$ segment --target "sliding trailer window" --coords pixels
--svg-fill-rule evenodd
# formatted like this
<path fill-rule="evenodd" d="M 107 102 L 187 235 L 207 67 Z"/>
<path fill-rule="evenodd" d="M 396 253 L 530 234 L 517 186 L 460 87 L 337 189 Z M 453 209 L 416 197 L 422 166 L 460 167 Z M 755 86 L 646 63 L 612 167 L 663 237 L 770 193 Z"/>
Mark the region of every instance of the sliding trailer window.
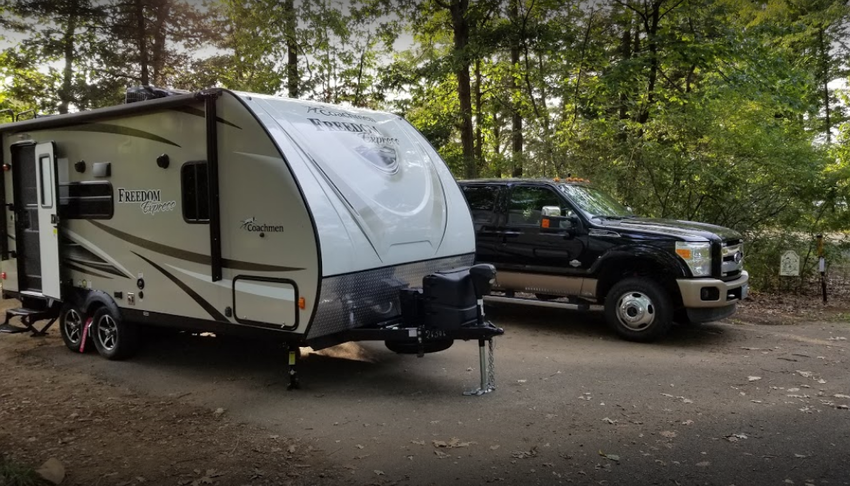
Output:
<path fill-rule="evenodd" d="M 106 181 L 85 181 L 79 182 L 62 183 L 59 187 L 60 201 L 59 214 L 62 219 L 112 219 L 114 212 L 114 202 L 113 187 L 111 183 Z"/>
<path fill-rule="evenodd" d="M 206 161 L 192 161 L 184 163 L 181 169 L 182 207 L 184 220 L 188 223 L 199 224 L 208 224 L 210 220 L 209 181 L 208 165 Z"/>

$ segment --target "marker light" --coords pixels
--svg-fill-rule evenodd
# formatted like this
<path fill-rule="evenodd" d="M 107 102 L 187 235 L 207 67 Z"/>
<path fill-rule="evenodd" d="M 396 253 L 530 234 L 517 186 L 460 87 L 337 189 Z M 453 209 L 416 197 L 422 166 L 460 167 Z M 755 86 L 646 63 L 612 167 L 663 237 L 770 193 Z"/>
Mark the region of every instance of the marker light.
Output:
<path fill-rule="evenodd" d="M 298 303 L 299 308 L 303 310 L 306 308 L 306 301 L 304 297 L 300 297 Z"/>

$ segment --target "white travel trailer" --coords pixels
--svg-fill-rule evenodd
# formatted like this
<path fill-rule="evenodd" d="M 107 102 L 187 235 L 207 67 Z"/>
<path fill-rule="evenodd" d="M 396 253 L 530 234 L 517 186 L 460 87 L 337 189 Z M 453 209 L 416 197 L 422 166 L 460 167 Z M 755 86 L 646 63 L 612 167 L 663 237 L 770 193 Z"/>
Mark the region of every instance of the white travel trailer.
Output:
<path fill-rule="evenodd" d="M 80 351 L 90 339 L 103 357 L 121 360 L 136 349 L 140 325 L 154 325 L 223 333 L 245 333 L 279 340 L 289 346 L 292 384 L 297 385 L 294 364 L 296 346 L 309 345 L 317 349 L 352 340 L 384 340 L 393 351 L 420 354 L 446 349 L 455 339 L 478 339 L 484 365 L 484 344 L 503 331 L 483 319 L 480 297 L 488 291 L 494 272 L 490 266 L 474 266 L 475 238 L 467 204 L 444 162 L 423 136 L 401 117 L 385 113 L 218 89 L 182 94 L 142 89 L 128 91 L 128 104 L 1 125 L 4 178 L 0 194 L 6 225 L 0 225 L 3 297 L 20 299 L 23 307 L 9 311 L 3 329 L 15 332 L 8 320 L 18 315 L 31 332 L 35 321 L 57 319 L 68 348 Z"/>

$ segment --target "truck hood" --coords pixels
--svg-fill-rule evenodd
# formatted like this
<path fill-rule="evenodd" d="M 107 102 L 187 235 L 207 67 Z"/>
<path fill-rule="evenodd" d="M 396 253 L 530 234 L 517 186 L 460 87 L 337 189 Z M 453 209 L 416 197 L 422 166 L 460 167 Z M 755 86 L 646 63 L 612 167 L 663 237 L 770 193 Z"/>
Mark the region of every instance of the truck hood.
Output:
<path fill-rule="evenodd" d="M 721 226 L 697 222 L 666 219 L 634 217 L 620 220 L 614 219 L 601 220 L 605 229 L 644 232 L 648 232 L 667 235 L 685 239 L 702 239 L 715 240 L 719 239 L 723 241 L 741 239 L 741 234 L 731 229 Z"/>

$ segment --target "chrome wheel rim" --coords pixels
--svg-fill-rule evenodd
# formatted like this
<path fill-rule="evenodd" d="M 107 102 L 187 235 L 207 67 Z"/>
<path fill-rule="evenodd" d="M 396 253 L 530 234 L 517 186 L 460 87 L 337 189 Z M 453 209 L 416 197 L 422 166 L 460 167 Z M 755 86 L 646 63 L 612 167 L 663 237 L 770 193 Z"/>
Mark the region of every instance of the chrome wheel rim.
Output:
<path fill-rule="evenodd" d="M 81 340 L 82 326 L 83 326 L 82 317 L 75 309 L 70 309 L 65 314 L 63 324 L 65 334 L 72 343 L 77 343 Z"/>
<path fill-rule="evenodd" d="M 620 323 L 629 329 L 635 331 L 644 331 L 654 322 L 656 315 L 656 310 L 652 301 L 645 293 L 635 291 L 624 293 L 619 299 L 617 305 L 617 317 Z"/>
<path fill-rule="evenodd" d="M 97 328 L 97 333 L 98 339 L 103 349 L 110 351 L 115 348 L 117 343 L 118 331 L 116 322 L 110 315 L 104 315 L 99 320 Z"/>

